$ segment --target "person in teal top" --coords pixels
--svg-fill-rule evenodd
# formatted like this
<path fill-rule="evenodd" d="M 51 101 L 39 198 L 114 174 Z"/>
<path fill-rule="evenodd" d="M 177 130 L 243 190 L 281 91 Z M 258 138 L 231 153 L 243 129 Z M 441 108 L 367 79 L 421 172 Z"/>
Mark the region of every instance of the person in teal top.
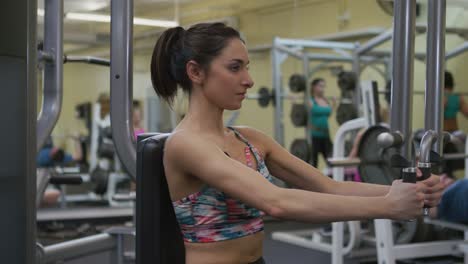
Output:
<path fill-rule="evenodd" d="M 465 102 L 463 97 L 453 92 L 454 86 L 454 80 L 453 76 L 450 72 L 446 71 L 444 78 L 445 90 L 444 88 L 445 93 L 444 100 L 444 130 L 451 132 L 458 130 L 458 126 L 456 117 L 458 112 L 460 112 L 466 117 L 468 117 L 468 106 Z"/>
<path fill-rule="evenodd" d="M 332 144 L 330 140 L 328 120 L 332 111 L 332 107 L 328 100 L 324 96 L 324 90 L 326 86 L 324 79 L 318 78 L 311 81 L 310 92 L 311 98 L 308 102 L 310 133 L 312 146 L 311 155 L 311 166 L 317 167 L 319 153 L 321 153 L 326 161 L 332 151 Z"/>

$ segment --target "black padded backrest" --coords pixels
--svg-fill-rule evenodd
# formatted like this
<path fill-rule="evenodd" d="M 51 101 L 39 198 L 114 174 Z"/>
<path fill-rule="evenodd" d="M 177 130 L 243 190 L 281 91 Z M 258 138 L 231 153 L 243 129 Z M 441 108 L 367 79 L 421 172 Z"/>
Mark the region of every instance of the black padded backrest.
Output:
<path fill-rule="evenodd" d="M 136 264 L 185 264 L 185 249 L 182 235 L 172 204 L 163 165 L 164 146 L 167 139 L 170 134 L 157 134 L 148 138 L 147 134 L 138 138 L 137 155 L 137 169 L 136 234 Z"/>

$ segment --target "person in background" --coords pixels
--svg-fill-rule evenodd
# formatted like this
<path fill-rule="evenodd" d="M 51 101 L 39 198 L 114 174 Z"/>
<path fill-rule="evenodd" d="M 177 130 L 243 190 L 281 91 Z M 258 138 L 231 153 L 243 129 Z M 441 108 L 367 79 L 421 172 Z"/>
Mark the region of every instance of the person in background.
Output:
<path fill-rule="evenodd" d="M 468 117 L 468 106 L 463 97 L 460 95 L 453 92 L 455 85 L 453 75 L 449 72 L 445 70 L 444 83 L 444 131 L 452 132 L 459 129 L 457 122 L 457 113 L 460 112 L 466 117 Z"/>
<path fill-rule="evenodd" d="M 448 71 L 445 71 L 444 78 L 444 97 L 443 101 L 444 111 L 444 115 L 443 130 L 451 133 L 458 132 L 459 128 L 457 120 L 457 115 L 460 111 L 465 117 L 468 117 L 468 105 L 465 101 L 463 97 L 459 94 L 454 93 L 455 82 L 452 73 Z M 444 162 L 444 170 L 449 177 L 454 177 L 454 171 L 460 168 L 464 168 L 464 160 L 448 160 Z M 449 141 L 444 148 L 444 153 L 456 153 L 460 151 L 457 146 L 453 143 Z"/>
<path fill-rule="evenodd" d="M 311 143 L 312 147 L 311 154 L 311 165 L 317 168 L 319 152 L 321 154 L 326 162 L 330 155 L 333 147 L 330 138 L 328 120 L 332 111 L 332 106 L 329 101 L 325 98 L 324 93 L 326 86 L 325 80 L 321 78 L 316 78 L 311 82 L 310 91 L 311 98 L 307 101 L 307 105 L 310 115 L 310 119 L 309 121 L 311 129 Z"/>
<path fill-rule="evenodd" d="M 75 162 L 80 162 L 83 156 L 81 147 L 81 143 L 78 136 L 71 136 L 75 143 L 75 152 L 73 155 L 66 152 L 61 148 L 54 146 L 51 138 L 51 136 L 40 150 L 37 156 L 37 167 L 45 167 L 64 166 L 69 165 Z"/>
<path fill-rule="evenodd" d="M 51 137 L 49 137 L 39 152 L 37 156 L 37 166 L 41 168 L 46 168 L 58 166 L 63 166 L 72 165 L 73 163 L 77 163 L 82 162 L 83 155 L 82 152 L 81 143 L 78 136 L 70 136 L 75 142 L 75 153 L 76 154 L 72 155 L 66 152 L 62 149 L 55 146 L 54 145 Z M 41 207 L 48 207 L 57 204 L 59 198 L 61 193 L 59 190 L 49 185 L 44 192 L 41 204 Z"/>
<path fill-rule="evenodd" d="M 140 101 L 134 100 L 133 103 L 133 109 L 132 113 L 133 115 L 132 119 L 133 123 L 134 135 L 135 139 L 137 138 L 138 134 L 146 133 L 142 125 L 141 124 L 143 117 Z"/>

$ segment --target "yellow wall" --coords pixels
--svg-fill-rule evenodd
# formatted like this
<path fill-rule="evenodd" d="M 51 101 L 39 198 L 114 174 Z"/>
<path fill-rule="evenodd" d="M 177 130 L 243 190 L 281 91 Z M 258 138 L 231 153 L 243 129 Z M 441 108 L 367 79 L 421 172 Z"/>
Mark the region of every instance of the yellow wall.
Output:
<path fill-rule="evenodd" d="M 251 46 L 262 44 L 271 43 L 273 37 L 278 36 L 286 38 L 306 38 L 344 31 L 348 31 L 371 27 L 389 27 L 391 23 L 391 17 L 383 13 L 372 0 L 363 0 L 359 1 L 350 1 L 349 8 L 350 20 L 344 24 L 337 20 L 340 13 L 341 1 L 322 1 L 318 3 L 309 4 L 306 2 L 297 6 L 268 12 L 253 12 L 240 15 L 240 30 L 246 36 L 247 44 Z M 273 107 L 259 111 L 255 101 L 248 101 L 244 103 L 238 123 L 255 126 L 273 136 Z M 271 67 L 269 53 L 266 53 L 262 56 L 253 53 L 251 71 L 256 83 L 255 88 L 251 91 L 256 93 L 256 88 L 263 86 L 272 87 Z M 295 128 L 291 122 L 289 116 L 291 109 L 292 103 L 287 101 L 284 103 L 285 145 L 288 149 L 294 138 L 304 138 L 305 133 L 303 128 Z M 289 57 L 282 66 L 283 84 L 286 90 L 289 76 L 294 73 L 302 73 L 302 62 Z M 327 83 L 326 95 L 331 96 L 339 96 L 340 94 L 337 84 L 336 77 L 332 76 L 329 70 L 322 70 L 311 78 L 324 77 Z M 371 70 L 365 70 L 362 77 L 376 79 L 383 85 L 383 78 Z M 330 119 L 331 132 L 333 136 L 338 126 L 334 112 Z M 346 64 L 344 69 L 351 69 L 350 65 Z M 315 61 L 311 66 L 318 65 Z M 321 50 L 314 50 L 315 53 Z M 339 65 L 337 62 L 332 65 Z M 256 113 L 253 117 L 251 113 Z"/>
<path fill-rule="evenodd" d="M 384 13 L 378 6 L 375 0 L 327 0 L 289 1 L 285 0 L 265 1 L 226 1 L 232 4 L 232 10 L 228 9 L 210 13 L 203 13 L 196 19 L 192 18 L 184 20 L 184 13 L 196 8 L 209 9 L 210 5 L 216 6 L 219 1 L 206 0 L 193 2 L 182 6 L 182 24 L 188 24 L 203 20 L 211 20 L 227 16 L 237 16 L 239 23 L 239 29 L 250 47 L 262 44 L 270 44 L 274 36 L 289 38 L 308 38 L 328 34 L 374 27 L 390 28 L 392 23 L 392 17 Z M 77 103 L 90 100 L 94 102 L 100 92 L 109 91 L 109 71 L 105 68 L 87 65 L 65 65 L 64 86 L 65 90 L 63 112 L 54 134 L 62 134 L 81 128 L 73 117 L 73 108 Z M 237 124 L 253 126 L 264 131 L 268 134 L 273 135 L 273 107 L 259 108 L 255 101 L 244 101 Z M 250 54 L 251 60 L 251 73 L 255 81 L 255 86 L 250 92 L 254 93 L 262 86 L 272 87 L 270 56 L 268 52 Z M 146 52 L 139 52 L 139 57 L 135 59 L 135 69 L 139 70 L 135 77 L 135 98 L 142 98 L 145 94 L 136 90 L 144 89 L 150 84 L 149 73 L 144 70 L 149 71 L 150 49 Z M 468 58 L 466 54 L 450 61 L 446 67 L 454 73 L 458 91 L 468 91 L 463 84 L 468 82 L 468 75 L 464 74 L 465 68 L 464 62 Z M 294 138 L 304 137 L 304 129 L 294 128 L 290 121 L 289 115 L 291 103 L 285 102 L 284 114 L 285 128 L 285 141 L 287 149 Z M 414 97 L 413 128 L 423 127 L 424 114 L 422 110 L 424 106 L 424 98 L 419 95 Z M 287 80 L 292 73 L 302 72 L 302 63 L 290 58 L 282 66 L 283 82 L 286 88 Z M 325 94 L 332 96 L 339 96 L 339 91 L 335 79 L 328 70 L 323 70 L 315 75 L 325 77 L 328 87 Z M 415 62 L 415 89 L 424 89 L 425 65 L 420 62 Z M 468 26 L 465 18 L 454 11 L 449 11 L 447 16 L 448 26 Z M 375 70 L 367 69 L 361 74 L 361 79 L 372 79 L 377 80 L 382 90 L 384 86 L 384 80 Z M 450 50 L 462 41 L 459 37 L 447 37 L 447 49 Z M 425 51 L 425 34 L 417 37 L 416 46 L 417 51 Z M 330 120 L 330 124 L 333 135 L 338 127 L 333 115 Z M 465 119 L 460 117 L 460 127 L 467 131 L 468 123 Z M 271 7 L 255 8 L 254 4 L 267 4 L 271 3 Z M 425 22 L 425 6 L 418 21 Z M 337 17 L 348 14 L 348 20 L 340 21 Z M 391 48 L 390 41 L 378 48 Z M 349 64 L 344 67 L 350 69 Z"/>
<path fill-rule="evenodd" d="M 55 144 L 62 147 L 66 147 L 69 151 L 73 151 L 73 141 L 65 139 L 67 135 L 79 133 L 82 134 L 87 134 L 84 122 L 75 117 L 75 106 L 80 103 L 87 102 L 93 103 L 97 101 L 98 96 L 103 93 L 110 94 L 110 69 L 107 67 L 84 64 L 64 64 L 63 101 L 61 114 L 52 134 Z M 143 99 L 146 87 L 148 87 L 150 83 L 147 73 L 141 73 L 135 72 L 133 78 L 134 89 L 133 94 L 135 99 Z"/>

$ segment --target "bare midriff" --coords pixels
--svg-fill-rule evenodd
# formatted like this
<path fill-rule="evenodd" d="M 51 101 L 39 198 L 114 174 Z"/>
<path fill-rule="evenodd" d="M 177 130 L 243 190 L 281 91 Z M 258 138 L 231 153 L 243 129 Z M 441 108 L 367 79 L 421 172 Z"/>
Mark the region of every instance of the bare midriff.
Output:
<path fill-rule="evenodd" d="M 185 243 L 186 253 L 186 264 L 246 264 L 251 263 L 263 256 L 262 246 L 263 248 L 264 231 L 251 235 L 229 240 L 207 243 Z"/>

